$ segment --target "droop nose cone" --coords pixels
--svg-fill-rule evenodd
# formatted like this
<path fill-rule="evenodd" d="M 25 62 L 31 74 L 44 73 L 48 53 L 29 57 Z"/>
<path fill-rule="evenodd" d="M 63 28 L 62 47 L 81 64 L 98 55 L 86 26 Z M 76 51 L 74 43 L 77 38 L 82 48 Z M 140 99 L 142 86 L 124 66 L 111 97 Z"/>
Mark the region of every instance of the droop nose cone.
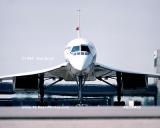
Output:
<path fill-rule="evenodd" d="M 89 65 L 88 57 L 86 56 L 80 56 L 75 59 L 77 60 L 71 61 L 71 64 L 73 67 L 74 68 L 77 70 L 82 71 L 86 69 Z"/>

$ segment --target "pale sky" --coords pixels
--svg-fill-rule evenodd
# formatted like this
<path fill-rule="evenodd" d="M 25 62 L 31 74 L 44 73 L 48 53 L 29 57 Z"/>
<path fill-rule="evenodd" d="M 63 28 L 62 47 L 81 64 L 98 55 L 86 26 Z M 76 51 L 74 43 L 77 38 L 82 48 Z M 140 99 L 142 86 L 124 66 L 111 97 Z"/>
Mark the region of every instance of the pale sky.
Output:
<path fill-rule="evenodd" d="M 64 62 L 64 49 L 68 42 L 77 37 L 75 30 L 77 17 L 76 12 L 77 8 L 81 10 L 81 35 L 94 43 L 97 50 L 97 62 L 107 66 L 110 66 L 115 68 L 138 72 L 145 72 L 154 73 L 153 62 L 153 53 L 155 50 L 160 48 L 160 0 L 0 0 L 0 48 L 1 46 L 0 55 L 0 75 L 4 75 L 29 71 L 32 71 L 55 66 Z"/>

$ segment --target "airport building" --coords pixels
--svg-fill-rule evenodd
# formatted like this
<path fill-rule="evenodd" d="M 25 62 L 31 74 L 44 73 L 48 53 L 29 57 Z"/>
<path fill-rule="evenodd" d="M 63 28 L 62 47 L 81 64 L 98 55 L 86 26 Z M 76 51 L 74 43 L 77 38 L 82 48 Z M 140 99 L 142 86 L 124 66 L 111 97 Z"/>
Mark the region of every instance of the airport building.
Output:
<path fill-rule="evenodd" d="M 160 74 L 160 49 L 159 49 L 155 51 L 154 54 L 154 64 L 155 72 L 159 74 Z M 155 79 L 155 82 L 157 86 L 158 91 L 157 98 L 157 105 L 160 105 L 160 80 L 159 79 Z"/>

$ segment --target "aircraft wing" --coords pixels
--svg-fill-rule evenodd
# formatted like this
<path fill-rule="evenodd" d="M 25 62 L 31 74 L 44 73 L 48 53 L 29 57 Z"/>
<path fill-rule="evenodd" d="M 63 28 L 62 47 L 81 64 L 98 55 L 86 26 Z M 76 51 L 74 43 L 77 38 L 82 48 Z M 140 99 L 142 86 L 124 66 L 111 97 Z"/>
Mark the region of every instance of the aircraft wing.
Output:
<path fill-rule="evenodd" d="M 29 72 L 22 73 L 12 74 L 4 76 L 0 76 L 0 79 L 8 79 L 16 77 L 25 76 L 33 75 L 38 74 L 44 73 L 45 78 L 46 77 L 48 77 L 55 78 L 53 77 L 58 78 L 65 78 L 66 72 L 66 68 L 68 63 L 66 62 L 64 63 L 63 63 L 57 66 L 41 70 L 40 70 Z"/>
<path fill-rule="evenodd" d="M 122 82 L 124 88 L 129 89 L 139 88 L 143 87 L 142 88 L 146 86 L 147 84 L 148 86 L 148 80 L 149 76 L 151 78 L 159 78 L 160 80 L 160 74 L 153 74 L 141 73 L 126 71 L 121 70 L 108 67 L 97 63 L 96 65 L 95 63 L 95 72 L 94 70 L 95 76 L 96 78 L 103 81 L 106 80 L 110 79 L 109 78 L 113 79 L 112 78 L 117 80 L 118 79 L 117 77 L 119 76 Z"/>

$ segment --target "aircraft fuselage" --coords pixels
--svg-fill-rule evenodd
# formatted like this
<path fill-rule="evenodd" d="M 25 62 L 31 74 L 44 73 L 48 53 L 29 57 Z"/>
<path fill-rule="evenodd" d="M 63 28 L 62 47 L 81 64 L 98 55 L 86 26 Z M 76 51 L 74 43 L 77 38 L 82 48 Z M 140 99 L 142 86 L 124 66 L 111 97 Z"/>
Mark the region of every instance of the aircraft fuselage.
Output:
<path fill-rule="evenodd" d="M 75 75 L 79 76 L 80 75 L 86 75 L 90 73 L 93 69 L 94 64 L 96 60 L 96 50 L 94 44 L 89 41 L 85 39 L 81 38 L 77 38 L 69 42 L 65 49 L 64 53 L 66 61 L 70 64 L 71 68 L 71 72 Z"/>

